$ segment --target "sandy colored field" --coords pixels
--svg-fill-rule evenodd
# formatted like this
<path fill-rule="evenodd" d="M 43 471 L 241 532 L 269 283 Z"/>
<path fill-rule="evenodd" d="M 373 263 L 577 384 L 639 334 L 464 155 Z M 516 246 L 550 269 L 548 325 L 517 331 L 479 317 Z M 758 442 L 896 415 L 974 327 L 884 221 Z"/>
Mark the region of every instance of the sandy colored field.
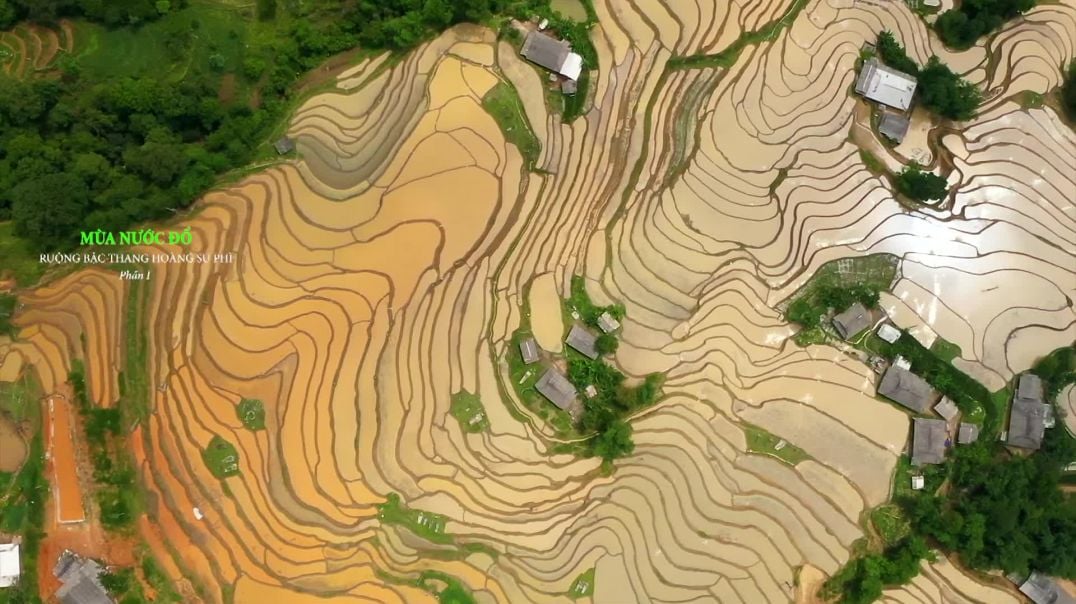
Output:
<path fill-rule="evenodd" d="M 153 506 L 142 530 L 170 573 L 187 579 L 207 599 L 302 601 L 329 596 L 343 602 L 422 602 L 434 597 L 409 584 L 428 570 L 451 575 L 482 602 L 564 602 L 576 576 L 597 568 L 594 602 L 809 601 L 811 588 L 848 559 L 862 512 L 888 499 L 892 471 L 909 435 L 907 414 L 876 399 L 870 369 L 831 347 L 798 348 L 777 306 L 827 261 L 881 252 L 901 257 L 901 277 L 882 305 L 925 342 L 939 336 L 963 348 L 957 363 L 994 389 L 1041 354 L 1076 338 L 1076 221 L 1071 204 L 1076 137 L 1049 108 L 1026 111 L 1006 100 L 1022 90 L 1045 92 L 1060 81 L 1056 66 L 1076 45 L 1076 11 L 1070 3 L 1044 5 L 968 52 L 947 52 L 903 3 L 814 0 L 771 40 L 745 47 L 731 68 L 665 70 L 671 56 L 715 52 L 786 13 L 792 0 L 736 3 L 595 0 L 598 61 L 584 117 L 567 125 L 543 103 L 545 79 L 486 30 L 468 26 L 452 30 L 393 63 L 383 55 L 342 70 L 338 90 L 313 97 L 298 110 L 289 128 L 303 157 L 207 195 L 189 220 L 198 253 L 235 252 L 236 263 L 155 265 L 144 309 L 151 412 L 131 440 Z M 504 357 L 527 302 L 538 343 L 555 351 L 562 331 L 558 294 L 581 273 L 594 300 L 624 303 L 627 312 L 616 362 L 631 377 L 666 371 L 665 400 L 632 420 L 637 447 L 611 477 L 600 477 L 597 460 L 551 453 L 547 427 L 512 396 Z M 848 95 L 860 46 L 881 28 L 891 29 L 919 61 L 936 52 L 980 85 L 997 90 L 979 117 L 936 138 L 953 163 L 954 207 L 908 212 L 863 164 L 855 140 L 897 169 L 928 140 L 921 130 L 892 154 L 873 139 L 864 104 Z M 37 370 L 46 393 L 61 387 L 73 356 L 84 358 L 94 399 L 112 405 L 126 356 L 128 285 L 110 273 L 89 269 L 22 296 L 19 341 L 9 348 Z M 514 84 L 543 149 L 534 174 L 483 108 L 480 99 L 500 80 Z M 1005 601 L 1008 595 L 941 561 L 904 589 L 886 593 L 895 601 Z M 413 508 L 443 514 L 455 544 L 435 544 L 379 519 L 377 507 L 392 492 Z M 797 445 L 811 457 L 795 466 L 747 451 L 745 421 Z M 448 411 L 453 392 L 478 392 L 491 426 L 487 432 L 466 434 Z M 239 475 L 218 481 L 201 460 L 201 451 L 216 435 L 237 447 Z M 264 401 L 267 430 L 245 430 L 233 408 L 244 397 Z"/>
<path fill-rule="evenodd" d="M 57 521 L 61 524 L 80 522 L 86 517 L 78 478 L 72 429 L 72 410 L 70 404 L 61 397 L 53 396 L 47 399 L 47 418 L 45 423 L 46 443 L 46 453 L 51 474 L 52 498 L 56 511 Z"/>

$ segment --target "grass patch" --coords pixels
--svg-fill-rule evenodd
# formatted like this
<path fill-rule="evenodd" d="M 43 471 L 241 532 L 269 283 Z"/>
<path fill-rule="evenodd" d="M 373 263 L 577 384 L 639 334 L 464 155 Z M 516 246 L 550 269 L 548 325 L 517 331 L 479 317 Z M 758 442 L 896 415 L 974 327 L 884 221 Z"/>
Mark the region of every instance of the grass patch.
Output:
<path fill-rule="evenodd" d="M 49 485 L 44 475 L 45 460 L 42 430 L 38 430 L 30 443 L 27 459 L 16 474 L 0 473 L 0 533 L 22 536 L 22 543 L 20 548 L 21 576 L 17 584 L 0 591 L 0 602 L 40 602 L 38 582 L 38 558 L 41 541 L 44 537 L 45 505 L 50 493 Z"/>
<path fill-rule="evenodd" d="M 375 572 L 378 578 L 389 584 L 407 585 L 421 589 L 437 597 L 438 604 L 475 604 L 475 599 L 468 589 L 456 578 L 443 572 L 428 570 L 422 571 L 416 579 L 411 579 L 400 577 L 379 570 Z"/>
<path fill-rule="evenodd" d="M 478 395 L 470 393 L 464 390 L 454 393 L 451 397 L 450 414 L 459 421 L 462 431 L 469 433 L 478 433 L 489 429 L 489 422 L 480 399 Z"/>
<path fill-rule="evenodd" d="M 961 356 L 962 351 L 959 346 L 940 337 L 937 337 L 931 346 L 930 351 L 941 360 L 951 363 L 955 359 Z"/>
<path fill-rule="evenodd" d="M 202 452 L 203 461 L 214 476 L 218 479 L 222 479 L 240 474 L 238 465 L 239 455 L 235 446 L 218 435 L 214 435 L 209 444 Z"/>
<path fill-rule="evenodd" d="M 17 332 L 17 328 L 12 322 L 13 317 L 17 306 L 17 296 L 9 294 L 0 294 L 0 335 L 6 335 L 14 337 Z"/>
<path fill-rule="evenodd" d="M 785 313 L 787 319 L 802 326 L 794 339 L 797 344 L 805 345 L 825 342 L 827 338 L 823 318 L 831 311 L 839 313 L 858 302 L 869 308 L 876 308 L 880 291 L 888 291 L 896 275 L 899 259 L 891 254 L 876 254 L 867 256 L 841 259 L 825 263 L 793 297 Z"/>
<path fill-rule="evenodd" d="M 592 567 L 578 576 L 573 582 L 567 595 L 571 599 L 575 599 L 587 597 L 591 597 L 595 590 L 595 577 L 596 569 Z"/>
<path fill-rule="evenodd" d="M 488 92 L 482 99 L 482 105 L 498 124 L 507 141 L 516 146 L 523 158 L 527 169 L 533 171 L 541 150 L 540 142 L 532 130 L 521 101 L 515 88 L 509 83 L 501 81 Z"/>
<path fill-rule="evenodd" d="M 263 402 L 257 399 L 251 399 L 243 398 L 236 407 L 237 414 L 244 427 L 252 431 L 265 430 L 265 412 Z"/>
<path fill-rule="evenodd" d="M 1020 105 L 1023 109 L 1038 109 L 1044 107 L 1046 100 L 1045 95 L 1031 91 L 1023 91 L 1018 95 L 1017 100 Z"/>
<path fill-rule="evenodd" d="M 888 174 L 888 170 L 884 162 L 870 151 L 859 149 L 859 155 L 863 163 L 871 173 L 877 176 L 880 176 Z"/>
<path fill-rule="evenodd" d="M 809 455 L 802 449 L 757 426 L 745 424 L 743 428 L 745 434 L 747 445 L 749 451 L 775 457 L 789 464 L 794 466 L 803 461 L 810 459 Z"/>
<path fill-rule="evenodd" d="M 910 530 L 910 525 L 905 517 L 903 512 L 899 506 L 894 504 L 887 504 L 874 508 L 870 513 L 870 519 L 882 540 L 885 546 L 893 545 L 909 534 Z"/>
<path fill-rule="evenodd" d="M 722 51 L 714 54 L 703 54 L 680 57 L 675 57 L 669 60 L 668 65 L 670 69 L 685 69 L 711 67 L 731 67 L 738 59 L 742 51 L 748 46 L 771 40 L 783 29 L 792 24 L 800 12 L 807 5 L 807 0 L 795 0 L 784 15 L 754 31 L 745 32 L 736 40 Z"/>
<path fill-rule="evenodd" d="M 517 396 L 527 409 L 534 413 L 554 429 L 556 436 L 563 439 L 575 439 L 581 437 L 572 424 L 571 416 L 545 399 L 533 386 L 545 370 L 541 363 L 524 364 L 519 347 L 520 342 L 533 336 L 529 326 L 529 314 L 525 312 L 523 325 L 513 333 L 506 354 L 511 384 Z M 516 409 L 509 407 L 510 412 L 519 421 L 527 421 L 527 417 Z M 559 452 L 576 452 L 572 450 Z"/>
<path fill-rule="evenodd" d="M 125 421 L 129 424 L 149 418 L 151 401 L 149 381 L 147 329 L 143 313 L 146 302 L 145 296 L 147 288 L 145 281 L 135 280 L 128 282 L 128 294 L 125 308 L 124 327 L 124 339 L 125 345 L 124 368 L 119 375 L 120 401 L 117 405 L 126 416 Z M 141 266 L 140 270 L 150 270 L 149 267 Z"/>
<path fill-rule="evenodd" d="M 13 382 L 0 382 L 0 413 L 8 416 L 17 423 L 27 420 L 33 421 L 35 425 L 40 421 L 40 406 L 38 402 L 43 395 L 42 390 L 36 379 L 35 371 L 24 370 L 21 376 Z"/>
<path fill-rule="evenodd" d="M 387 524 L 402 526 L 413 533 L 434 543 L 443 544 L 452 544 L 454 541 L 452 536 L 444 533 L 448 518 L 440 514 L 412 509 L 403 504 L 397 493 L 390 493 L 385 503 L 378 505 L 378 519 Z"/>
<path fill-rule="evenodd" d="M 571 95 L 564 95 L 563 104 L 562 120 L 568 124 L 585 113 L 586 104 L 590 80 L 590 69 L 584 68 L 577 81 L 577 90 L 575 94 Z"/>
<path fill-rule="evenodd" d="M 38 255 L 27 241 L 17 237 L 14 233 L 14 225 L 12 221 L 0 222 L 0 256 L 3 260 L 3 264 L 0 268 L 0 278 L 4 278 L 8 275 L 15 280 L 17 285 L 21 287 L 29 286 L 38 282 L 47 269 L 47 265 L 40 263 Z"/>

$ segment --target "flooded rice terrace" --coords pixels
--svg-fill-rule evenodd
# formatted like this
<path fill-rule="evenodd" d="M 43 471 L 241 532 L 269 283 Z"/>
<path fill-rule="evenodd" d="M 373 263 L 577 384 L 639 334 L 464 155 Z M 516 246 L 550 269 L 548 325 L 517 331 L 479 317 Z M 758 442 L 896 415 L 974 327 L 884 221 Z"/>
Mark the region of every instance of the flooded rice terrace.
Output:
<path fill-rule="evenodd" d="M 840 569 L 863 532 L 860 513 L 889 499 L 893 471 L 910 435 L 908 415 L 874 397 L 875 377 L 868 365 L 830 345 L 795 345 L 781 305 L 827 262 L 885 253 L 899 258 L 897 275 L 881 306 L 921 339 L 941 338 L 960 346 L 959 366 L 994 390 L 1041 355 L 1076 339 L 1075 134 L 1050 107 L 1023 109 L 1014 96 L 1025 90 L 1044 93 L 1060 84 L 1059 64 L 1076 47 L 1076 10 L 1070 2 L 1043 4 L 968 52 L 949 52 L 903 2 L 811 0 L 769 39 L 748 43 L 729 66 L 669 67 L 670 58 L 717 52 L 790 12 L 792 0 L 746 3 L 595 0 L 597 57 L 582 117 L 568 124 L 545 102 L 550 82 L 489 29 L 459 26 L 396 62 L 371 57 L 340 76 L 338 89 L 314 96 L 298 109 L 288 130 L 302 156 L 207 195 L 188 223 L 206 254 L 237 253 L 232 265 L 156 265 L 144 306 L 153 412 L 141 427 L 135 453 L 178 569 L 195 584 L 227 587 L 236 603 L 276 597 L 282 601 L 429 602 L 428 582 L 457 582 L 483 602 L 566 602 L 578 578 L 595 569 L 592 601 L 788 601 L 804 564 L 813 582 Z M 666 374 L 661 402 L 631 419 L 636 449 L 606 476 L 598 459 L 567 454 L 541 414 L 521 403 L 509 377 L 514 331 L 526 323 L 542 349 L 558 353 L 566 324 L 560 305 L 573 275 L 582 275 L 593 301 L 625 305 L 617 365 L 632 381 L 654 371 Z M 935 53 L 988 93 L 976 119 L 912 132 L 907 152 L 951 162 L 952 203 L 910 209 L 896 200 L 889 184 L 864 164 L 861 142 L 895 168 L 908 159 L 876 141 L 852 88 L 861 47 L 881 29 L 890 29 L 920 64 Z M 18 348 L 33 360 L 47 392 L 63 381 L 73 343 L 84 334 L 94 400 L 113 400 L 129 283 L 102 271 L 82 271 L 26 297 Z M 888 596 L 900 600 L 1016 601 L 943 560 Z M 491 89 L 510 83 L 541 147 L 532 171 L 483 104 Z M 469 432 L 450 413 L 453 397 L 464 390 L 479 397 L 489 429 Z M 218 480 L 202 457 L 215 435 L 235 446 L 237 474 Z M 791 444 L 804 454 L 795 462 L 749 451 L 748 428 Z M 243 398 L 264 403 L 265 430 L 249 430 L 234 409 Z M 385 507 L 395 492 L 405 509 Z"/>

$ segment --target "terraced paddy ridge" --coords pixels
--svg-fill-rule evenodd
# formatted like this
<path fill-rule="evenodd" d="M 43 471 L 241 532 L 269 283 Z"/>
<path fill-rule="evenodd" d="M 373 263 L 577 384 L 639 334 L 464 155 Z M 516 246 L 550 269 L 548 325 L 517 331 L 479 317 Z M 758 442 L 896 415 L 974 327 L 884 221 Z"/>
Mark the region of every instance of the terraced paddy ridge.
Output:
<path fill-rule="evenodd" d="M 996 391 L 1045 352 L 1076 341 L 1076 134 L 1050 106 L 1023 108 L 1020 92 L 1047 93 L 1061 83 L 1060 65 L 1076 55 L 1076 5 L 1046 2 L 966 52 L 948 51 L 903 2 L 792 0 L 730 2 L 593 0 L 598 21 L 590 36 L 598 52 L 582 117 L 567 123 L 545 103 L 549 81 L 490 29 L 460 25 L 402 57 L 368 57 L 296 110 L 288 128 L 300 156 L 208 194 L 181 224 L 194 233 L 190 253 L 234 254 L 235 262 L 151 264 L 149 280 L 134 283 L 105 268 L 74 272 L 20 295 L 17 338 L 0 340 L 0 378 L 8 361 L 31 364 L 45 393 L 59 390 L 75 358 L 83 360 L 90 397 L 105 408 L 133 392 L 145 409 L 129 441 L 160 537 L 149 541 L 159 559 L 206 602 L 421 602 L 471 597 L 478 602 L 782 602 L 802 598 L 849 559 L 869 511 L 889 500 L 894 470 L 909 438 L 910 416 L 875 396 L 875 375 L 865 362 L 833 345 L 797 345 L 781 308 L 823 265 L 885 253 L 896 260 L 895 277 L 881 307 L 929 347 L 937 337 L 959 348 L 954 364 Z M 605 471 L 599 458 L 573 455 L 556 428 L 518 398 L 509 372 L 514 332 L 526 323 L 542 350 L 558 354 L 571 320 L 560 312 L 576 275 L 596 305 L 623 304 L 619 349 L 610 358 L 633 385 L 652 372 L 665 375 L 660 401 L 630 417 L 635 451 Z M 921 142 L 951 163 L 952 203 L 909 209 L 863 158 L 864 143 L 891 169 L 911 158 L 878 142 L 863 101 L 851 93 L 861 47 L 888 28 L 920 64 L 935 53 L 987 93 L 977 118 L 932 126 Z M 941 557 L 911 583 L 884 596 L 898 602 L 1018 601 L 1015 591 L 977 578 Z M 518 111 L 501 121 L 487 106 L 491 91 Z M 535 140 L 501 128 L 525 120 Z"/>

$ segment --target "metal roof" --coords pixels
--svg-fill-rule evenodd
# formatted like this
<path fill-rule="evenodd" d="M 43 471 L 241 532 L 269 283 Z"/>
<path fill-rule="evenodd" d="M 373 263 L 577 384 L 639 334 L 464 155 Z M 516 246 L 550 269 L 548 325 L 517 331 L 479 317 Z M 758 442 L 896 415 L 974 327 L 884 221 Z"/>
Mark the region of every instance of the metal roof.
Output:
<path fill-rule="evenodd" d="M 946 440 L 948 436 L 946 421 L 935 419 L 915 418 L 913 425 L 914 430 L 911 457 L 912 465 L 937 464 L 943 463 L 946 449 Z"/>
<path fill-rule="evenodd" d="M 959 425 L 957 444 L 969 444 L 973 443 L 977 440 L 979 433 L 979 427 L 974 424 L 963 422 Z"/>
<path fill-rule="evenodd" d="M 99 576 L 103 569 L 96 561 L 83 558 L 66 549 L 59 557 L 52 573 L 59 579 L 62 585 L 55 593 L 55 597 L 63 604 L 112 604 L 113 600 L 109 596 L 99 580 Z"/>
<path fill-rule="evenodd" d="M 609 312 L 604 312 L 598 317 L 597 321 L 599 328 L 606 333 L 610 333 L 616 330 L 620 327 L 620 322 L 615 319 Z"/>
<path fill-rule="evenodd" d="M 947 397 L 943 397 L 939 403 L 934 407 L 934 411 L 946 420 L 951 420 L 959 413 L 959 409 L 953 401 Z"/>
<path fill-rule="evenodd" d="M 555 369 L 549 368 L 535 384 L 535 388 L 544 396 L 558 407 L 567 411 L 576 400 L 577 392 L 575 388 L 568 380 L 565 376 Z"/>
<path fill-rule="evenodd" d="M 1044 389 L 1042 381 L 1040 377 L 1031 373 L 1022 373 L 1019 378 L 1017 391 L 1013 400 L 1022 400 L 1028 402 L 1042 403 L 1044 396 Z"/>
<path fill-rule="evenodd" d="M 1030 449 L 1040 449 L 1044 437 L 1046 420 L 1049 412 L 1049 405 L 1042 403 L 1018 399 L 1013 403 L 1011 411 L 1008 434 L 1006 442 L 1012 446 Z"/>
<path fill-rule="evenodd" d="M 526 338 L 519 343 L 519 347 L 522 359 L 525 364 L 530 364 L 537 361 L 539 358 L 539 350 L 534 338 Z"/>
<path fill-rule="evenodd" d="M 880 133 L 890 139 L 898 143 L 902 142 L 908 131 L 910 126 L 910 120 L 906 117 L 893 113 L 887 112 L 883 114 L 878 127 Z"/>
<path fill-rule="evenodd" d="M 556 39 L 541 33 L 532 31 L 527 36 L 521 49 L 520 54 L 528 60 L 550 70 L 560 74 L 572 80 L 577 80 L 582 70 L 582 56 L 572 52 L 568 42 Z"/>
<path fill-rule="evenodd" d="M 20 547 L 17 543 L 0 544 L 0 588 L 13 585 L 19 578 L 21 574 Z"/>
<path fill-rule="evenodd" d="M 861 303 L 856 302 L 843 312 L 835 316 L 832 321 L 834 326 L 842 338 L 846 339 L 857 334 L 870 327 L 871 321 L 870 313 Z"/>
<path fill-rule="evenodd" d="M 935 392 L 926 381 L 907 370 L 894 364 L 887 371 L 883 377 L 877 389 L 878 393 L 918 413 L 929 413 Z"/>
<path fill-rule="evenodd" d="M 1071 596 L 1053 579 L 1035 572 L 1032 572 L 1028 579 L 1020 585 L 1019 590 L 1036 604 L 1076 604 L 1076 599 Z"/>
<path fill-rule="evenodd" d="M 592 333 L 577 324 L 573 325 L 566 339 L 567 344 L 582 354 L 592 359 L 596 359 L 599 356 L 595 346 L 596 336 Z"/>
<path fill-rule="evenodd" d="M 903 72 L 890 68 L 872 58 L 864 63 L 856 82 L 855 91 L 869 99 L 890 107 L 904 111 L 909 108 L 917 83 L 915 78 Z"/>
<path fill-rule="evenodd" d="M 288 137 L 283 137 L 274 143 L 274 146 L 277 152 L 282 155 L 287 153 L 295 149 L 294 141 Z"/>

